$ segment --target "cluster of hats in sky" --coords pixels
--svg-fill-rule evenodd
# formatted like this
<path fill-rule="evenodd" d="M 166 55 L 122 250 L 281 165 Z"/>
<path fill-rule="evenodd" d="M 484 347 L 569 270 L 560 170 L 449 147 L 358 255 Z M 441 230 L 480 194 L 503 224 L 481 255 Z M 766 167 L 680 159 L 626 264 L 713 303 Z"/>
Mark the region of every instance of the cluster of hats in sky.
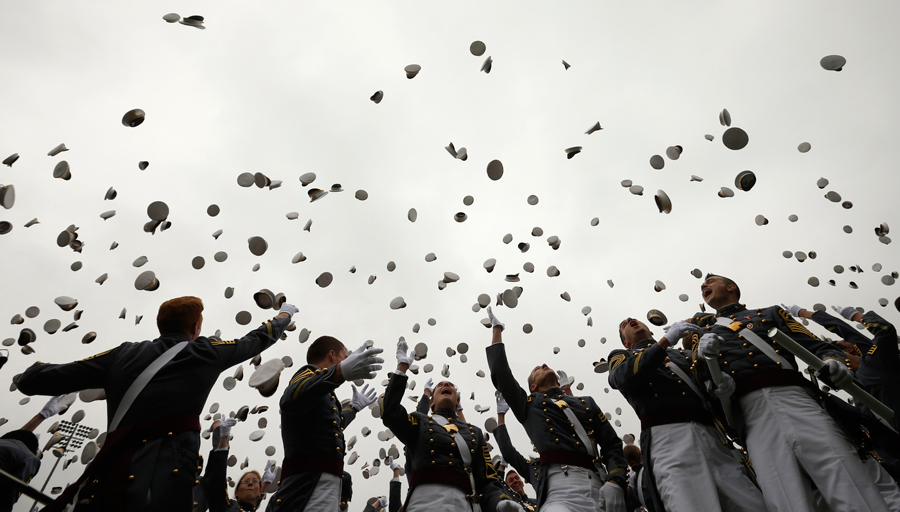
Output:
<path fill-rule="evenodd" d="M 267 359 L 257 355 L 249 364 L 253 369 L 246 382 L 264 397 L 271 397 L 277 392 L 282 371 L 294 365 L 291 356 Z M 517 308 L 524 291 L 519 273 L 504 274 L 504 289 L 478 295 L 471 308 L 476 313 L 491 305 Z M 723 145 L 730 150 L 738 151 L 750 144 L 747 131 L 732 125 L 732 114 L 724 108 L 717 116 L 723 129 L 720 137 Z M 47 336 L 76 329 L 82 313 L 73 297 L 60 296 L 54 302 L 64 312 L 73 312 L 73 320 L 64 327 L 59 319 L 48 319 L 42 327 Z M 172 228 L 169 205 L 162 201 L 152 201 L 147 207 L 147 221 L 143 226 L 144 233 L 155 234 Z M 294 183 L 271 178 L 262 172 L 242 172 L 237 177 L 237 185 L 246 188 L 268 189 L 268 193 L 282 187 L 288 188 Z M 330 193 L 343 193 L 341 184 L 312 186 L 318 179 L 315 172 L 306 172 L 299 176 L 299 182 L 311 202 L 323 201 Z M 752 170 L 742 170 L 734 177 L 732 190 L 730 181 L 716 192 L 721 199 L 735 197 L 735 190 L 746 194 L 753 189 L 758 177 Z M 682 157 L 686 149 L 682 144 L 675 144 L 649 158 L 649 166 L 658 172 Z M 286 300 L 285 294 L 263 288 L 253 294 L 254 303 L 265 312 L 277 311 Z M 267 405 L 243 406 L 229 414 L 221 411 L 217 402 L 208 409 L 207 421 L 229 415 L 248 422 L 250 415 L 262 413 L 269 409 Z M 24 355 L 34 354 L 38 336 L 34 329 L 23 327 L 17 337 L 1 341 L 3 346 L 19 345 Z M 86 241 L 79 237 L 79 228 L 73 224 L 58 234 L 57 245 L 80 254 Z M 424 363 L 430 353 L 427 343 L 417 343 L 414 348 L 415 363 L 409 368 L 414 374 L 431 372 L 437 369 L 433 363 Z M 160 280 L 153 270 L 141 270 L 133 282 L 136 290 L 152 292 L 161 288 Z M 362 468 L 365 478 L 377 474 L 382 460 L 389 456 L 399 457 L 399 451 L 393 443 L 388 449 L 382 448 L 370 467 L 367 462 Z M 174 12 L 162 17 L 166 21 L 205 30 L 203 15 L 182 17 Z M 121 121 L 124 127 L 137 128 L 145 122 L 146 114 L 142 109 L 132 109 L 124 114 Z M 256 257 L 264 256 L 270 247 L 263 236 L 253 236 L 247 239 L 247 250 Z M 16 196 L 15 186 L 0 183 L 0 206 L 7 210 L 14 208 Z M 660 214 L 672 214 L 674 202 L 665 191 L 659 189 L 653 199 Z M 469 344 L 458 343 L 445 349 L 446 356 L 465 364 L 468 360 Z M 66 160 L 59 160 L 52 169 L 53 178 L 67 181 L 73 179 L 73 169 Z M 820 66 L 827 71 L 841 71 L 847 60 L 836 54 L 821 59 Z M 504 164 L 497 158 L 487 164 L 485 171 L 489 180 L 498 181 L 504 177 Z M 226 390 L 234 390 L 245 377 L 244 365 L 240 365 L 222 383 Z M 470 157 L 468 148 L 450 142 L 445 148 L 452 158 L 464 162 Z M 105 437 L 97 432 L 82 454 L 82 463 L 88 463 Z M 460 274 L 446 270 L 436 282 L 441 291 L 462 279 Z M 11 323 L 16 326 L 39 316 L 41 310 L 33 306 L 12 318 Z M 668 324 L 667 316 L 657 308 L 646 313 L 647 321 L 656 326 Z M 258 428 L 248 436 L 253 443 L 265 438 L 266 418 L 261 416 L 256 423 Z M 843 198 L 837 191 L 829 190 L 824 197 L 848 210 L 854 206 Z M 890 244 L 889 227 L 883 223 L 875 227 L 874 232 L 880 243 Z M 322 272 L 314 280 L 317 287 L 326 288 L 334 282 L 335 276 L 330 272 Z M 86 390 L 77 396 L 83 401 L 89 402 L 105 398 L 102 390 Z M 786 251 L 783 256 L 803 261 L 816 258 L 816 252 Z M 626 178 L 620 185 L 634 195 L 643 195 L 644 187 Z M 481 41 L 473 41 L 469 48 L 471 55 L 480 58 L 486 54 L 487 46 Z M 408 306 L 403 296 L 397 296 L 382 308 L 399 310 Z M 561 237 L 551 234 L 544 239 L 551 251 L 558 251 L 562 245 Z M 403 69 L 406 76 L 411 81 L 422 72 L 422 65 L 410 64 Z M 236 313 L 235 320 L 240 326 L 251 323 L 253 314 L 243 310 Z M 900 277 L 895 270 L 882 276 L 881 283 L 890 287 Z M 572 159 L 585 150 L 581 145 L 563 149 L 566 159 Z M 491 73 L 494 60 L 489 54 L 481 63 L 480 72 Z M 551 264 L 544 272 L 549 279 L 561 276 L 561 269 Z M 60 143 L 47 153 L 54 158 L 70 149 Z M 190 263 L 195 270 L 203 269 L 207 260 L 197 255 Z M 385 91 L 377 90 L 369 99 L 376 105 L 385 100 Z M 593 364 L 594 372 L 608 372 L 608 363 L 602 359 Z M 497 265 L 497 258 L 488 258 L 482 268 L 491 274 Z M 593 326 L 590 305 L 580 309 L 588 326 Z M 589 136 L 604 129 L 598 120 L 583 133 Z M 532 249 L 531 243 L 523 240 L 514 245 L 523 254 Z M 0 235 L 8 234 L 13 228 L 10 222 L 0 220 Z M 407 221 L 415 223 L 420 215 L 414 207 L 407 210 Z M 300 264 L 308 258 L 302 251 L 291 257 L 291 264 Z M 353 193 L 356 200 L 366 201 L 370 194 L 360 188 Z M 311 332 L 304 328 L 298 333 L 300 344 L 310 340 Z M 14 153 L 1 162 L 10 167 L 19 160 L 19 153 Z M 544 229 L 535 226 L 531 231 L 532 241 L 544 236 Z M 216 217 L 222 209 L 212 203 L 207 209 L 209 217 Z M 528 262 L 521 268 L 526 275 L 536 273 L 535 264 Z M 226 251 L 217 251 L 213 257 L 216 262 L 223 262 L 229 257 Z M 118 194 L 111 186 L 104 195 L 104 200 L 114 201 Z M 92 331 L 84 335 L 82 343 L 91 343 L 97 339 L 97 333 Z M 452 216 L 456 222 L 465 222 L 469 216 L 461 210 Z M 149 260 L 141 255 L 131 264 L 136 268 L 143 267 Z M 384 443 L 392 438 L 390 431 L 377 432 L 378 439 Z M 754 222 L 760 227 L 770 223 L 765 216 L 757 215 Z M 475 404 L 473 411 L 481 414 L 490 411 L 491 407 Z M 797 148 L 800 153 L 810 152 L 811 144 L 803 141 Z M 104 221 L 117 215 L 114 209 L 99 214 Z M 45 451 L 55 446 L 62 437 L 57 434 L 47 444 Z M 450 364 L 442 364 L 440 374 L 445 378 L 450 375 Z M 529 206 L 536 206 L 541 199 L 532 194 L 526 201 Z M 347 444 L 347 452 L 352 451 L 358 439 L 352 435 Z M 653 287 L 656 292 L 666 290 L 666 284 L 657 280 Z M 822 178 L 815 185 L 820 189 L 828 188 L 829 180 Z M 276 447 L 270 445 L 264 451 L 269 458 L 276 454 Z M 501 240 L 506 245 L 513 243 L 513 235 L 509 232 Z M 94 281 L 101 286 L 109 277 L 105 272 Z M 433 252 L 424 256 L 427 264 L 438 260 Z M 496 420 L 491 418 L 485 423 L 489 432 L 496 426 Z M 286 219 L 299 220 L 299 212 L 287 212 Z M 467 195 L 463 200 L 464 206 L 471 206 L 475 198 Z M 142 172 L 149 167 L 149 161 L 139 161 L 138 167 Z M 569 292 L 562 292 L 559 297 L 568 303 L 572 300 Z M 533 332 L 532 324 L 523 324 L 522 331 L 526 334 Z M 348 458 L 348 464 L 354 464 L 359 455 L 354 451 Z M 704 275 L 698 268 L 690 272 L 698 280 Z M 819 286 L 819 278 L 810 277 L 809 286 Z M 234 296 L 234 287 L 225 289 L 225 298 Z M 387 272 L 393 272 L 397 265 L 392 261 L 387 264 Z M 861 266 L 850 266 L 850 272 L 863 273 Z M 690 182 L 703 182 L 703 177 L 691 175 Z M 882 272 L 882 264 L 872 265 L 872 272 Z M 844 272 L 842 265 L 835 265 L 834 270 L 838 275 Z M 76 394 L 65 397 L 69 404 L 75 403 Z M 302 229 L 310 231 L 313 223 L 311 218 Z M 679 294 L 679 301 L 689 301 L 688 294 Z M 223 234 L 220 229 L 211 234 L 215 240 Z M 371 274 L 366 282 L 371 286 L 377 278 Z M 81 269 L 81 261 L 71 265 L 74 271 Z M 889 300 L 883 298 L 878 301 L 881 306 L 888 306 Z M 232 455 L 228 465 L 235 466 L 238 460 Z M 417 322 L 411 331 L 419 333 L 421 326 Z M 25 224 L 26 228 L 38 223 L 37 218 Z M 220 330 L 209 338 L 221 340 Z M 716 137 L 706 133 L 705 140 L 712 142 Z M 372 431 L 364 427 L 362 434 L 366 438 Z M 591 226 L 599 225 L 599 217 L 590 221 Z M 587 343 L 581 338 L 576 344 L 583 348 Z M 436 320 L 431 317 L 426 324 L 436 326 Z M 475 374 L 484 379 L 485 372 L 479 369 Z M 563 59 L 564 71 L 572 66 Z M 482 324 L 490 328 L 490 321 L 484 318 Z M 824 305 L 816 304 L 815 309 L 824 311 Z M 789 221 L 796 222 L 798 217 L 791 214 Z M 292 322 L 287 331 L 297 331 Z M 850 233 L 853 229 L 846 225 L 843 231 Z M 894 304 L 900 311 L 900 297 Z M 561 347 L 554 347 L 553 352 L 558 355 Z M 583 389 L 584 383 L 577 383 L 577 390 Z M 251 271 L 260 270 L 257 262 Z M 212 433 L 206 430 L 203 437 L 209 437 Z M 80 416 L 75 423 L 85 417 L 82 410 Z M 248 467 L 246 458 L 240 467 Z M 415 382 L 410 382 L 410 389 L 415 389 Z M 610 279 L 607 286 L 615 287 Z M 851 288 L 858 287 L 850 280 Z M 834 279 L 827 282 L 836 286 Z M 541 244 L 539 250 L 548 250 Z M 621 415 L 620 407 L 614 413 Z"/>

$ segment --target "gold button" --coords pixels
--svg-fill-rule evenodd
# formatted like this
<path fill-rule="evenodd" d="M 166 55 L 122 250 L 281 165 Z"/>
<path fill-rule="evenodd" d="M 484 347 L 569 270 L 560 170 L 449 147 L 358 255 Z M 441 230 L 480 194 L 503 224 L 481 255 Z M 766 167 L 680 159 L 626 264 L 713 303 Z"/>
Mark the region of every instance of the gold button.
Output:
<path fill-rule="evenodd" d="M 168 432 L 168 436 L 172 436 L 174 434 L 172 432 Z"/>
<path fill-rule="evenodd" d="M 131 475 L 127 478 L 130 480 L 134 480 L 135 476 L 133 475 Z M 96 484 L 96 479 L 95 482 Z"/>
<path fill-rule="evenodd" d="M 178 469 L 176 468 L 177 469 L 173 469 L 173 474 L 177 474 L 178 473 Z"/>

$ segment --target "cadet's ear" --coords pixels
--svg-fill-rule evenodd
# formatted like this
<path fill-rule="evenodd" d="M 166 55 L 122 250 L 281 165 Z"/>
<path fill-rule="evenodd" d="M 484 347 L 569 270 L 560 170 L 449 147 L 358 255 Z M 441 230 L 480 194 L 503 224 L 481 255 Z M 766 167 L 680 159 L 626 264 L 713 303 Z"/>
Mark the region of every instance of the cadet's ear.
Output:
<path fill-rule="evenodd" d="M 726 291 L 730 293 L 734 293 L 737 289 L 737 285 L 735 284 L 730 284 L 726 285 Z"/>

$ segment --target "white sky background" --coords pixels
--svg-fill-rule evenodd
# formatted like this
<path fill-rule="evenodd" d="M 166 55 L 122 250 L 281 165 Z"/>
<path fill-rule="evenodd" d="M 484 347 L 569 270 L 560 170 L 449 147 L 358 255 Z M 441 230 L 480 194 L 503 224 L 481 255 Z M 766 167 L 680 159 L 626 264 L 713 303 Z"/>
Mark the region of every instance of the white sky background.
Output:
<path fill-rule="evenodd" d="M 893 302 L 897 292 L 879 281 L 896 266 L 895 246 L 880 244 L 872 229 L 883 221 L 898 227 L 895 198 L 900 182 L 893 167 L 900 78 L 894 67 L 900 36 L 890 22 L 900 9 L 892 1 L 845 5 L 821 2 L 683 3 L 508 2 L 439 4 L 415 2 L 285 2 L 260 9 L 231 2 L 131 5 L 48 1 L 8 4 L 0 21 L 0 159 L 17 151 L 22 157 L 12 168 L 0 168 L 0 183 L 16 185 L 17 204 L 0 215 L 15 226 L 0 242 L 4 274 L 0 318 L 8 319 L 36 304 L 40 316 L 0 329 L 0 338 L 16 337 L 23 326 L 37 331 L 36 354 L 24 357 L 15 345 L 2 373 L 7 380 L 35 361 L 65 362 L 157 335 L 154 319 L 161 301 L 193 294 L 205 300 L 204 333 L 236 338 L 249 330 L 233 320 L 239 310 L 251 311 L 254 325 L 270 316 L 251 301 L 260 287 L 283 293 L 300 308 L 296 330 L 263 357 L 293 356 L 296 370 L 306 357 L 296 337 L 301 327 L 338 337 L 353 349 L 369 338 L 386 350 L 386 370 L 394 368 L 397 337 L 430 345 L 428 364 L 450 364 L 451 379 L 492 411 L 479 416 L 466 399 L 467 415 L 479 426 L 494 412 L 492 385 L 474 373 L 487 367 L 483 349 L 491 338 L 470 308 L 481 292 L 493 296 L 511 286 L 503 275 L 520 271 L 524 292 L 516 309 L 497 308 L 515 373 L 523 383 L 529 369 L 542 361 L 573 374 L 608 412 L 623 407 L 621 433 L 639 433 L 639 423 L 623 399 L 590 366 L 618 345 L 617 323 L 657 307 L 673 319 L 691 316 L 701 301 L 693 267 L 737 279 L 749 306 L 789 303 L 863 306 L 900 322 L 897 310 L 876 304 L 882 296 Z M 261 470 L 270 443 L 281 453 L 276 397 L 263 400 L 244 380 L 232 393 L 217 385 L 209 398 L 227 411 L 267 403 L 268 433 L 258 444 L 247 439 L 259 416 L 234 428 L 232 452 Z M 360 467 L 378 456 L 380 422 L 364 411 L 346 432 L 360 437 L 354 474 L 354 511 L 370 496 L 388 493 L 389 470 L 364 481 Z M 52 303 L 60 295 L 76 296 L 84 313 L 78 329 L 50 336 L 41 330 L 45 320 L 73 318 Z M 41 408 L 42 396 L 21 407 L 18 391 L 3 397 L 0 415 L 10 420 L 0 431 L 17 428 Z M 724 107 L 750 136 L 749 146 L 737 152 L 723 147 L 718 114 Z M 172 229 L 152 236 L 142 231 L 148 203 L 167 201 Z M 340 182 L 345 190 L 311 204 L 297 177 L 317 172 L 316 188 Z M 238 187 L 241 172 L 261 172 L 285 184 L 276 190 Z M 55 245 L 56 235 L 74 222 L 85 245 L 82 255 Z M 166 12 L 206 16 L 206 31 L 162 21 Z M 677 143 L 685 148 L 681 158 L 653 171 L 648 158 Z M 90 426 L 105 427 L 105 405 L 77 403 L 64 418 L 84 407 Z M 134 290 L 135 276 L 153 269 L 163 284 L 155 293 Z M 745 168 L 755 171 L 759 182 L 751 192 L 736 191 L 734 176 Z M 836 52 L 849 61 L 841 73 L 822 70 L 818 60 Z M 122 127 L 121 116 L 134 107 L 147 111 L 146 122 L 137 128 Z M 652 195 L 661 187 L 675 203 L 671 215 L 658 214 Z M 249 254 L 247 238 L 265 236 L 270 248 L 262 258 Z M 79 463 L 55 474 L 51 486 L 73 481 L 84 467 Z M 471 345 L 468 364 L 443 353 L 463 340 Z M 71 164 L 71 181 L 52 179 L 52 168 L 63 158 Z M 469 150 L 468 162 L 453 160 L 443 148 L 451 141 Z M 492 159 L 502 160 L 506 174 L 494 183 L 484 170 Z M 835 189 L 855 206 L 848 211 L 822 197 Z M 531 448 L 522 428 L 511 425 L 512 437 L 524 454 Z M 784 259 L 784 251 L 817 251 L 816 260 Z M 435 286 L 446 270 L 462 277 L 441 292 Z M 334 284 L 321 290 L 313 281 L 325 270 L 334 274 Z M 486 42 L 486 55 L 474 58 L 467 49 L 474 39 Z M 640 198 L 618 184 L 625 178 L 646 188 Z M 862 266 L 865 274 L 833 273 L 836 264 Z M 416 79 L 407 80 L 403 68 L 414 62 L 423 67 Z M 35 483 L 42 484 L 55 458 L 48 454 Z M 45 154 L 62 141 L 71 149 L 52 159 Z M 400 294 L 409 306 L 393 312 L 387 304 Z M 481 264 L 490 257 L 498 259 L 496 271 L 487 275 Z M 584 145 L 584 152 L 567 161 L 564 148 Z M 495 60 L 490 75 L 478 72 L 488 54 Z M 735 198 L 718 198 L 721 185 L 735 189 Z M 544 241 L 552 234 L 563 240 L 557 252 Z M 91 347 L 79 342 L 91 330 L 99 334 Z M 367 98 L 380 88 L 385 99 L 377 106 Z M 191 269 L 194 256 L 206 257 L 206 268 Z M 110 185 L 120 193 L 114 201 L 102 201 Z M 592 306 L 593 327 L 587 327 L 583 306 Z M 205 211 L 215 202 L 223 212 L 213 219 Z M 131 262 L 143 254 L 150 262 L 138 270 Z M 427 375 L 419 374 L 413 395 L 419 395 Z M 118 215 L 105 222 L 98 215 L 112 208 Z M 360 188 L 370 193 L 363 203 L 352 196 Z M 823 175 L 832 182 L 825 191 L 815 185 Z M 410 207 L 418 209 L 417 223 L 405 219 Z M 810 275 L 822 279 L 818 289 L 805 284 Z M 229 252 L 225 263 L 212 260 L 216 251 Z M 809 154 L 796 151 L 804 140 L 813 144 Z M 657 278 L 668 286 L 661 294 L 652 290 Z M 768 226 L 755 226 L 757 213 L 769 218 Z M 547 278 L 549 265 L 560 268 L 560 277 Z M 93 280 L 106 271 L 110 279 L 100 287 Z M 469 216 L 463 224 L 452 220 L 458 210 Z M 524 255 L 515 246 L 522 240 L 532 245 Z M 535 263 L 533 275 L 521 271 L 526 261 Z M 597 120 L 605 130 L 584 135 Z M 222 296 L 227 285 L 236 288 L 232 300 Z M 367 439 L 358 435 L 364 425 L 375 431 Z M 541 199 L 535 207 L 525 202 L 530 193 Z M 290 264 L 300 250 L 309 260 Z"/>

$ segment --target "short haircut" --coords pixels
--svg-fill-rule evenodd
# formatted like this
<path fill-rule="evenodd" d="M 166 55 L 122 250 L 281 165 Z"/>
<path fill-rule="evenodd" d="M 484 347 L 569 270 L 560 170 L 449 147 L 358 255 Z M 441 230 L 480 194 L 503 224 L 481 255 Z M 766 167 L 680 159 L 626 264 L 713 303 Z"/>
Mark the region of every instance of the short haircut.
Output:
<path fill-rule="evenodd" d="M 705 279 L 709 279 L 711 277 L 718 277 L 722 279 L 726 284 L 726 286 L 731 285 L 735 285 L 735 291 L 736 297 L 739 301 L 741 294 L 740 289 L 736 282 L 731 279 L 724 276 L 708 273 L 705 277 Z"/>
<path fill-rule="evenodd" d="M 314 341 L 309 348 L 307 354 L 307 364 L 313 364 L 319 362 L 326 358 L 330 351 L 335 351 L 335 353 L 340 353 L 342 349 L 346 348 L 342 342 L 331 336 L 321 336 Z"/>
<path fill-rule="evenodd" d="M 158 310 L 157 323 L 158 329 L 161 335 L 181 333 L 189 334 L 196 323 L 202 320 L 203 303 L 201 299 L 191 296 L 186 296 L 169 300 L 163 303 Z"/>
<path fill-rule="evenodd" d="M 641 451 L 639 447 L 633 444 L 626 444 L 623 449 L 624 455 L 627 462 L 630 465 L 637 463 L 641 463 L 642 459 Z"/>
<path fill-rule="evenodd" d="M 0 437 L 0 439 L 9 440 L 17 440 L 23 443 L 30 452 L 36 455 L 38 454 L 38 440 L 36 435 L 31 431 L 19 429 L 21 430 L 15 430 L 8 432 Z"/>

